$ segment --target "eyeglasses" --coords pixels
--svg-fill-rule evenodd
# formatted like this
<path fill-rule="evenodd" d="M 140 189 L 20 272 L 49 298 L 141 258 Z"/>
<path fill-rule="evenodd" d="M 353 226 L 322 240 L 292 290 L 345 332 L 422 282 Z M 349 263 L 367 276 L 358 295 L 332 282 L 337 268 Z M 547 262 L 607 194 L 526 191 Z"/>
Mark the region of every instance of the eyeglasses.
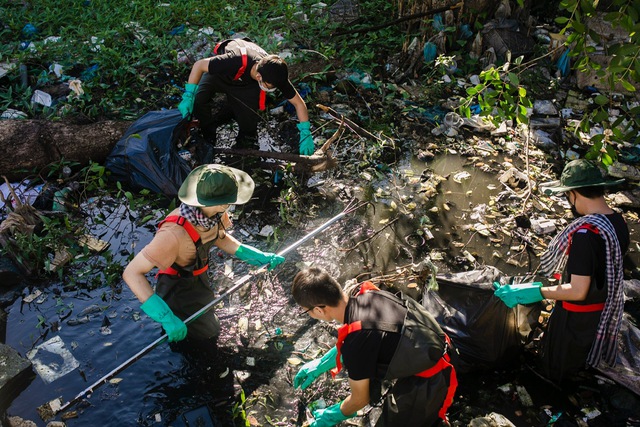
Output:
<path fill-rule="evenodd" d="M 323 305 L 319 305 L 317 306 L 313 306 L 301 312 L 299 316 L 303 316 L 307 314 L 315 308 L 317 307 L 321 308 L 325 308 L 327 306 Z"/>

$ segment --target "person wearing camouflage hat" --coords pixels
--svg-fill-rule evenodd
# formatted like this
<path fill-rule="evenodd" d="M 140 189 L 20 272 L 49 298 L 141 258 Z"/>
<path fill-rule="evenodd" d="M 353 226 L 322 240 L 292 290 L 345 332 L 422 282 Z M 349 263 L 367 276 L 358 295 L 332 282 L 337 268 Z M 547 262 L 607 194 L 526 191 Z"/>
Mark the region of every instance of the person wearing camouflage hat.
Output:
<path fill-rule="evenodd" d="M 565 167 L 559 180 L 540 185 L 541 192 L 550 195 L 563 192 L 576 219 L 572 222 L 549 243 L 547 251 L 541 256 L 540 274 L 559 281 L 557 285 L 543 286 L 539 282 L 498 287 L 495 293 L 507 306 L 535 303 L 545 299 L 556 300 L 542 343 L 542 368 L 545 376 L 559 383 L 581 370 L 605 362 L 611 366 L 615 364 L 617 347 L 617 335 L 621 325 L 623 309 L 623 257 L 629 246 L 629 231 L 623 216 L 610 208 L 604 197 L 606 188 L 620 183 L 624 180 L 608 180 L 595 162 L 583 159 L 570 161 Z"/>

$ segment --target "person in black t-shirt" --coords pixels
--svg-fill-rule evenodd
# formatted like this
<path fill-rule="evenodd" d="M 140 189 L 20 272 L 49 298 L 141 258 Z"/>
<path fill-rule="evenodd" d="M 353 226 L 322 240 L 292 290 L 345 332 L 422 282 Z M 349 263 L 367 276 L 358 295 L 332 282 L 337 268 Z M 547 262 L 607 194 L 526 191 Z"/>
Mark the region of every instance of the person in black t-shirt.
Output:
<path fill-rule="evenodd" d="M 450 362 L 450 341 L 432 316 L 420 305 L 410 298 L 402 298 L 377 288 L 370 282 L 361 283 L 349 295 L 345 294 L 339 283 L 323 269 L 314 267 L 301 271 L 293 278 L 292 297 L 312 318 L 327 321 L 335 321 L 343 324 L 339 329 L 336 345 L 321 358 L 305 363 L 294 378 L 294 387 L 304 389 L 322 374 L 330 370 L 333 377 L 339 372 L 343 363 L 347 370 L 351 392 L 343 401 L 313 412 L 315 420 L 310 427 L 330 427 L 354 416 L 359 409 L 382 400 L 383 410 L 375 426 L 393 427 L 397 426 L 430 427 L 446 421 L 446 412 L 452 402 L 457 384 L 455 370 Z M 380 396 L 382 380 L 393 384 L 384 396 Z"/>
<path fill-rule="evenodd" d="M 192 114 L 198 121 L 204 137 L 214 144 L 216 139 L 216 128 L 228 118 L 233 117 L 238 122 L 239 130 L 235 144 L 240 148 L 257 148 L 257 127 L 260 117 L 257 110 L 265 110 L 266 93 L 279 89 L 287 100 L 294 106 L 299 122 L 297 126 L 300 132 L 299 151 L 301 155 L 313 155 L 315 147 L 311 133 L 307 106 L 290 81 L 286 62 L 277 55 L 270 55 L 257 45 L 247 39 L 232 39 L 220 42 L 214 50 L 215 56 L 198 60 L 192 67 L 182 100 L 178 107 L 184 118 L 190 118 Z M 222 112 L 220 116 L 213 117 L 211 102 L 216 92 L 227 94 L 229 109 Z"/>
<path fill-rule="evenodd" d="M 541 287 L 539 283 L 534 283 L 502 286 L 494 293 L 510 307 L 549 299 L 557 300 L 543 338 L 542 363 L 545 376 L 558 382 L 589 366 L 596 367 L 601 361 L 614 366 L 617 351 L 616 338 L 621 324 L 623 309 L 623 257 L 629 246 L 629 230 L 622 215 L 612 210 L 604 198 L 604 187 L 617 184 L 624 180 L 607 180 L 594 162 L 578 158 L 565 166 L 560 180 L 540 185 L 545 194 L 564 193 L 574 214 L 577 218 L 549 243 L 548 250 L 541 256 L 540 273 L 561 281 L 558 285 Z"/>

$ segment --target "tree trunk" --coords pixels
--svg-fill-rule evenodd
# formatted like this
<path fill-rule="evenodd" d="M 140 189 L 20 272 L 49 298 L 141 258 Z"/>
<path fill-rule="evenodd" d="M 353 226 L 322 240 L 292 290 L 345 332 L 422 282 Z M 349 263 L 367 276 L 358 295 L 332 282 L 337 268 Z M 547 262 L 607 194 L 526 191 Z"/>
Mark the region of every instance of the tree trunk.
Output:
<path fill-rule="evenodd" d="M 127 121 L 106 121 L 82 125 L 41 120 L 0 120 L 0 145 L 3 149 L 3 154 L 0 158 L 0 175 L 4 175 L 11 181 L 19 180 L 30 174 L 37 173 L 45 166 L 62 160 L 78 162 L 83 166 L 92 161 L 102 164 L 124 132 L 132 123 Z"/>

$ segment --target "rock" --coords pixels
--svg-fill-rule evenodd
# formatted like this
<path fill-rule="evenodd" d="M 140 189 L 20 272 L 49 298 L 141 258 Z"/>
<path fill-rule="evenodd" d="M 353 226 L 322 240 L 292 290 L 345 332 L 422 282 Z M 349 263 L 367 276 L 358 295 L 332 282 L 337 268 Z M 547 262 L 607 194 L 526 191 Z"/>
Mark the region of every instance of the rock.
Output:
<path fill-rule="evenodd" d="M 508 419 L 502 415 L 494 412 L 493 412 L 486 416 L 482 417 L 476 418 L 470 421 L 469 427 L 515 427 L 515 425 Z"/>
<path fill-rule="evenodd" d="M 634 193 L 623 191 L 625 192 L 620 192 L 613 194 L 609 196 L 610 202 L 613 206 L 619 207 L 636 208 L 640 207 L 640 198 L 633 194 Z"/>
<path fill-rule="evenodd" d="M 627 179 L 635 181 L 640 181 L 640 170 L 633 166 L 624 164 L 616 161 L 608 168 L 608 174 L 613 177 Z"/>
<path fill-rule="evenodd" d="M 8 289 L 13 287 L 18 284 L 21 280 L 23 276 L 19 270 L 8 257 L 4 256 L 0 256 L 0 289 Z"/>
<path fill-rule="evenodd" d="M 25 420 L 17 416 L 13 416 L 8 418 L 8 426 L 11 427 L 37 427 L 37 424 L 34 422 L 29 420 Z"/>
<path fill-rule="evenodd" d="M 0 414 L 8 407 L 12 400 L 22 392 L 35 376 L 31 369 L 31 364 L 28 360 L 21 357 L 16 350 L 5 344 L 0 343 Z"/>

